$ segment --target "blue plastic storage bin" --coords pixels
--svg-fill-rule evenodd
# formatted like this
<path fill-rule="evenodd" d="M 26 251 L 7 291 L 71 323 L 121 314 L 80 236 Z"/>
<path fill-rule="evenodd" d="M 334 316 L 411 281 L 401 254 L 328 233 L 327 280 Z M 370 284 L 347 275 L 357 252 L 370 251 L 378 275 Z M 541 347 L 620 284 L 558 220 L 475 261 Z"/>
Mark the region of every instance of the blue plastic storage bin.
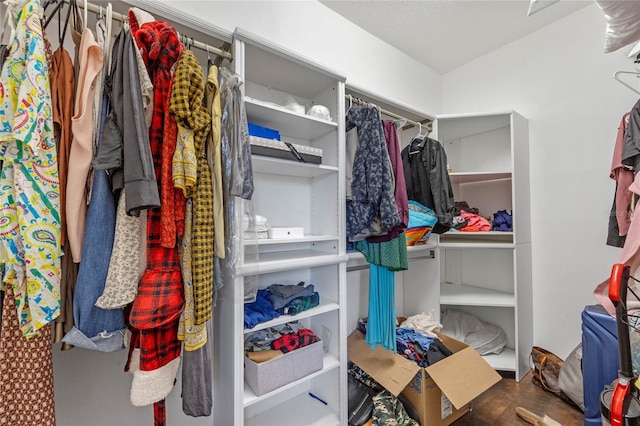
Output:
<path fill-rule="evenodd" d="M 589 305 L 582 311 L 582 345 L 583 357 L 582 362 L 584 399 L 585 409 L 584 414 L 585 418 L 584 422 L 585 426 L 602 425 L 599 398 L 606 385 L 610 385 L 617 377 L 620 363 L 619 359 L 616 320 L 600 305 Z"/>
<path fill-rule="evenodd" d="M 257 125 L 249 122 L 248 125 L 248 131 L 250 136 L 263 137 L 261 138 L 280 140 L 280 135 L 279 131 L 269 128 Z"/>

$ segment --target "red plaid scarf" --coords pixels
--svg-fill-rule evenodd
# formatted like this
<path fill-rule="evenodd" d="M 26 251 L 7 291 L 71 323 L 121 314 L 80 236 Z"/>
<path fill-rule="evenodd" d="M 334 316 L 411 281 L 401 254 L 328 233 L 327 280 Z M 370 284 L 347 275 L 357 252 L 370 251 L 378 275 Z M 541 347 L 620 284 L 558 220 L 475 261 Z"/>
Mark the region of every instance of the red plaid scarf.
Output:
<path fill-rule="evenodd" d="M 173 232 L 174 244 L 163 244 L 163 215 L 170 214 L 173 221 L 175 214 L 171 210 L 176 205 L 168 200 L 173 200 L 174 188 L 162 179 L 167 164 L 171 164 L 176 141 L 175 137 L 171 143 L 171 124 L 165 128 L 165 121 L 171 87 L 171 68 L 179 59 L 183 49 L 176 32 L 169 24 L 159 21 L 149 22 L 138 28 L 137 21 L 131 19 L 133 13 L 129 13 L 132 33 L 141 52 L 154 87 L 154 100 L 152 122 L 149 132 L 152 157 L 161 195 L 161 209 L 148 210 L 147 223 L 147 268 L 140 282 L 137 296 L 131 308 L 129 323 L 132 329 L 132 336 L 128 364 L 134 348 L 140 348 L 140 369 L 144 371 L 157 370 L 180 356 L 181 344 L 177 337 L 178 320 L 184 304 L 184 298 L 178 251 L 175 242 L 175 226 Z M 155 424 L 164 424 L 165 414 L 162 402 L 154 404 Z"/>
<path fill-rule="evenodd" d="M 310 329 L 301 329 L 296 333 L 285 334 L 271 343 L 271 348 L 275 350 L 281 350 L 283 353 L 287 353 L 299 348 L 309 345 L 318 341 L 317 337 Z"/>

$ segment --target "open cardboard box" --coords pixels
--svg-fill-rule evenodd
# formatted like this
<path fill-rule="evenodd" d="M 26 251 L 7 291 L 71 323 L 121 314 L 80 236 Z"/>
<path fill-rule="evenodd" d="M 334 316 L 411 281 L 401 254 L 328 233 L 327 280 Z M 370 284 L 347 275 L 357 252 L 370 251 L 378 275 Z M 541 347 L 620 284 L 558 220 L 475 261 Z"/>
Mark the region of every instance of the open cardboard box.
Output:
<path fill-rule="evenodd" d="M 437 333 L 443 342 L 454 354 L 426 368 L 422 368 L 412 361 L 379 346 L 373 351 L 366 342 L 364 334 L 355 329 L 348 338 L 348 358 L 371 376 L 394 395 L 402 394 L 413 406 L 419 414 L 422 426 L 448 425 L 470 411 L 472 400 L 501 380 L 501 376 L 470 346 L 453 338 Z"/>

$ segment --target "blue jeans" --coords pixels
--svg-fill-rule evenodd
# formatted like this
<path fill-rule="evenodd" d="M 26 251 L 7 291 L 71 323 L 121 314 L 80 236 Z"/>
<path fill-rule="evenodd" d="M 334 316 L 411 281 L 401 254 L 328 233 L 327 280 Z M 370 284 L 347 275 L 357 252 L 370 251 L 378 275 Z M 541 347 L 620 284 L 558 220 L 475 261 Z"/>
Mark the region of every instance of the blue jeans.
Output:
<path fill-rule="evenodd" d="M 104 170 L 95 170 L 92 185 L 90 203 L 87 210 L 85 232 L 82 250 L 82 259 L 79 267 L 75 291 L 73 299 L 74 327 L 63 337 L 63 342 L 76 346 L 106 352 L 111 352 L 124 349 L 125 326 L 123 309 L 107 310 L 96 307 L 95 303 L 104 291 L 113 244 L 115 231 L 116 206 L 109 178 Z M 102 110 L 101 124 L 106 117 L 107 104 L 105 95 Z"/>

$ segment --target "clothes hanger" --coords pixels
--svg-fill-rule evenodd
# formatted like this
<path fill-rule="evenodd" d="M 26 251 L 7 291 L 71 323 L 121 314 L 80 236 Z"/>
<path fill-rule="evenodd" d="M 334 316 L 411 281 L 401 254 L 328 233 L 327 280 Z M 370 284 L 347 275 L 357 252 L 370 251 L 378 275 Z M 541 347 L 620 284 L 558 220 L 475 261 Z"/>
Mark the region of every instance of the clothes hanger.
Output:
<path fill-rule="evenodd" d="M 210 54 L 209 45 L 206 45 L 207 59 L 207 68 L 211 68 L 214 64 L 211 58 Z"/>
<path fill-rule="evenodd" d="M 64 1 L 52 0 L 47 2 L 43 8 L 46 12 L 47 5 L 48 6 L 52 4 L 56 4 L 55 8 L 51 11 L 51 14 L 47 17 L 43 14 L 44 20 L 44 28 L 48 28 L 47 27 L 52 19 L 56 14 L 57 11 L 58 15 L 58 20 L 60 17 L 60 11 L 64 3 Z"/>
<path fill-rule="evenodd" d="M 411 141 L 409 145 L 409 156 L 414 155 L 420 153 L 425 145 L 427 141 L 428 132 L 423 135 L 422 132 L 422 122 L 417 122 L 419 129 L 418 133 Z"/>
<path fill-rule="evenodd" d="M 638 78 L 640 78 L 640 72 L 624 71 L 616 71 L 614 74 L 614 78 L 619 82 L 634 92 L 638 94 L 640 94 L 640 90 L 632 86 L 626 82 L 622 80 L 619 76 L 621 74 L 629 74 L 634 75 Z"/>
<path fill-rule="evenodd" d="M 345 110 L 345 115 L 352 109 L 354 100 L 353 96 L 350 94 L 346 95 L 346 96 L 349 102 L 349 105 L 346 111 Z"/>
<path fill-rule="evenodd" d="M 86 27 L 88 23 L 88 0 L 84 0 L 84 13 L 83 17 L 84 21 L 83 20 L 85 28 Z"/>
<path fill-rule="evenodd" d="M 427 137 L 428 135 L 428 130 L 423 136 L 422 131 L 422 123 L 420 122 L 418 122 L 419 127 L 419 131 L 415 138 L 416 139 L 421 139 L 421 140 Z"/>
<path fill-rule="evenodd" d="M 112 45 L 109 41 L 112 39 L 113 19 L 112 3 L 110 1 L 106 7 L 105 13 L 103 17 L 105 21 L 106 27 L 106 60 L 107 72 L 110 73 L 111 69 L 112 50 L 111 49 Z M 102 6 L 100 6 L 100 12 L 102 15 Z"/>
<path fill-rule="evenodd" d="M 393 122 L 397 130 L 398 129 L 403 128 L 407 123 L 407 119 L 403 118 L 404 119 L 394 119 Z"/>
<path fill-rule="evenodd" d="M 77 4 L 75 0 L 71 0 L 68 8 L 63 29 L 60 32 L 60 24 L 61 20 L 59 18 L 59 26 L 58 31 L 59 41 L 59 45 L 62 46 L 63 44 L 64 38 L 65 40 L 67 30 L 71 15 L 74 10 L 75 7 L 77 11 Z M 75 20 L 75 13 L 74 15 L 74 22 Z"/>

